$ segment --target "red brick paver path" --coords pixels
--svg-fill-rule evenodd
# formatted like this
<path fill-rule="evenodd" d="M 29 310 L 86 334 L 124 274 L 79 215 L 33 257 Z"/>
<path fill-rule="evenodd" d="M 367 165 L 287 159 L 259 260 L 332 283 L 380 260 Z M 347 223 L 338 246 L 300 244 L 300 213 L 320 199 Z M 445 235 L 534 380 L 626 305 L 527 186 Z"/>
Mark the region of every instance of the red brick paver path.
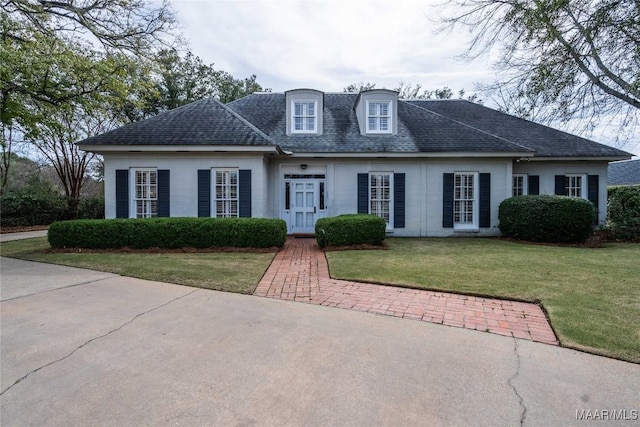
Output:
<path fill-rule="evenodd" d="M 483 331 L 550 344 L 558 345 L 558 341 L 541 308 L 535 304 L 405 288 L 330 279 L 326 258 L 313 239 L 288 238 L 283 250 L 278 253 L 257 287 L 255 295 L 394 316 Z"/>

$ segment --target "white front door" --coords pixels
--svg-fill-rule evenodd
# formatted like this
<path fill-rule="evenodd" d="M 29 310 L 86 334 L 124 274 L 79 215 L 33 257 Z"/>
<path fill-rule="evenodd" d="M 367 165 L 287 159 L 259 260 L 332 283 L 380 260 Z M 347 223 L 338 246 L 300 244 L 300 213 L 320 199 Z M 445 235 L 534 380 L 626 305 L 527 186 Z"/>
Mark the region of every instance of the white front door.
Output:
<path fill-rule="evenodd" d="M 291 233 L 314 233 L 318 207 L 317 205 L 318 199 L 318 182 L 315 180 L 292 180 L 290 185 Z"/>

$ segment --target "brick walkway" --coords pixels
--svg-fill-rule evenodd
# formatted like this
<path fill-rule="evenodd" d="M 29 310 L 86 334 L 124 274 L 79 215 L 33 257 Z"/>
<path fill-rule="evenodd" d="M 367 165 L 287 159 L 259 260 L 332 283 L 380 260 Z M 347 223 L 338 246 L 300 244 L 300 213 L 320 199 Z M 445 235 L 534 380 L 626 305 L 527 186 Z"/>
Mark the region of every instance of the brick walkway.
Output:
<path fill-rule="evenodd" d="M 396 287 L 331 279 L 324 253 L 317 246 L 314 239 L 307 238 L 301 239 L 289 238 L 283 250 L 278 253 L 257 287 L 254 295 L 387 315 L 477 330 L 550 344 L 558 345 L 557 339 L 540 307 L 534 304 Z"/>

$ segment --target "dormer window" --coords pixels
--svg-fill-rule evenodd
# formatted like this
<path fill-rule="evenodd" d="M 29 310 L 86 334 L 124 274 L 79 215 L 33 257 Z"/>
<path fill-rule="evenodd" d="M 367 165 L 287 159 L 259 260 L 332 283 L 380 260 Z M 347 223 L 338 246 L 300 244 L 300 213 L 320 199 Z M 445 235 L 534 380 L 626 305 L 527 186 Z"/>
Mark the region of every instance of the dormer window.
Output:
<path fill-rule="evenodd" d="M 391 112 L 391 101 L 367 101 L 367 133 L 392 133 Z"/>
<path fill-rule="evenodd" d="M 285 92 L 287 110 L 286 117 L 286 131 L 287 135 L 309 135 L 307 136 L 321 135 L 323 131 L 324 94 L 319 91 L 311 89 L 295 89 L 290 91 Z"/>
<path fill-rule="evenodd" d="M 317 133 L 317 101 L 296 101 L 292 101 L 292 133 Z"/>

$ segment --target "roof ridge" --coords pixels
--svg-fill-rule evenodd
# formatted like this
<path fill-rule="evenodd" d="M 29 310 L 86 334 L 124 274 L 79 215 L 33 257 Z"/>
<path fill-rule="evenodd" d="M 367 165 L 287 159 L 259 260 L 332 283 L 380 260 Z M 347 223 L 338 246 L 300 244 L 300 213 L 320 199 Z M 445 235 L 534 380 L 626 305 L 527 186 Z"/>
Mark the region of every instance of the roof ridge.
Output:
<path fill-rule="evenodd" d="M 468 124 L 462 122 L 451 118 L 416 104 L 407 100 L 398 99 L 399 103 L 401 101 L 409 105 L 420 109 L 447 120 L 458 124 L 484 134 L 495 138 L 521 148 L 529 152 L 535 153 L 537 151 L 521 144 L 517 143 L 505 138 L 477 128 Z M 446 101 L 444 100 L 438 100 L 441 101 Z"/>
<path fill-rule="evenodd" d="M 278 146 L 273 139 L 266 134 L 238 113 L 228 106 L 213 97 L 207 99 L 212 99 L 218 104 L 226 111 L 239 120 L 248 127 L 262 137 L 274 145 Z M 250 94 L 249 97 L 254 94 Z"/>

